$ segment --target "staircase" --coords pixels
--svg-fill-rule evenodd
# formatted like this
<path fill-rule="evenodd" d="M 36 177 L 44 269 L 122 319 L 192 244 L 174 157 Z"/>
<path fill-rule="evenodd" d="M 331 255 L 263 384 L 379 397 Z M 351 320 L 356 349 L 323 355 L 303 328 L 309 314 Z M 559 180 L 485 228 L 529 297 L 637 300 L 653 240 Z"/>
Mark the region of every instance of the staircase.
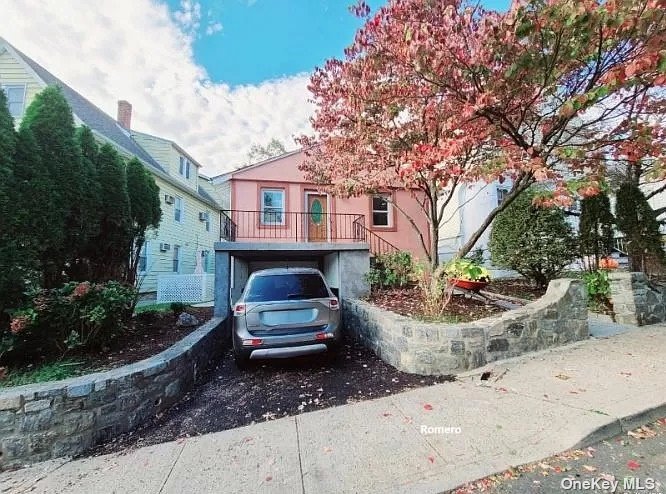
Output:
<path fill-rule="evenodd" d="M 392 253 L 396 253 L 400 251 L 400 249 L 372 231 L 359 221 L 355 221 L 354 224 L 355 235 L 359 240 L 369 244 L 371 257 L 374 257 Z"/>

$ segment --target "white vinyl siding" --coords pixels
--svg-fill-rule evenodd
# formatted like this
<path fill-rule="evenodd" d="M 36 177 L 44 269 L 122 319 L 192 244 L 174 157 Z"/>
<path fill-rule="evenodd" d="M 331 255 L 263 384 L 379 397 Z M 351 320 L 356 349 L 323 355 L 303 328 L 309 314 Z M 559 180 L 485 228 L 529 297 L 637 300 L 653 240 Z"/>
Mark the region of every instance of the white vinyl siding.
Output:
<path fill-rule="evenodd" d="M 15 120 L 15 124 L 18 126 L 23 115 L 36 94 L 46 87 L 39 81 L 8 51 L 0 44 L 0 86 L 4 87 L 21 88 L 16 91 L 12 90 L 13 95 L 9 95 L 11 99 L 17 99 L 10 110 Z M 19 97 L 22 103 L 18 104 Z M 19 110 L 19 106 L 23 107 Z"/>
<path fill-rule="evenodd" d="M 145 275 L 140 277 L 140 292 L 145 294 L 157 291 L 157 279 L 162 275 L 173 275 L 173 251 L 174 245 L 180 246 L 180 274 L 191 274 L 195 272 L 197 258 L 201 250 L 211 250 L 211 273 L 214 272 L 214 256 L 213 245 L 219 238 L 219 221 L 211 221 L 210 232 L 206 231 L 204 222 L 199 219 L 199 212 L 209 210 L 215 213 L 211 206 L 201 201 L 195 195 L 187 195 L 182 189 L 164 181 L 160 177 L 155 177 L 160 190 L 160 196 L 169 195 L 176 197 L 182 197 L 186 204 L 182 213 L 181 222 L 175 221 L 175 201 L 171 206 L 162 201 L 163 216 L 158 230 L 149 232 L 148 238 L 152 241 L 149 256 L 149 270 Z M 162 253 L 159 249 L 159 243 L 167 243 L 171 245 L 170 250 Z M 214 282 L 214 276 L 210 275 L 207 280 L 210 287 L 208 292 L 212 294 L 212 286 Z"/>

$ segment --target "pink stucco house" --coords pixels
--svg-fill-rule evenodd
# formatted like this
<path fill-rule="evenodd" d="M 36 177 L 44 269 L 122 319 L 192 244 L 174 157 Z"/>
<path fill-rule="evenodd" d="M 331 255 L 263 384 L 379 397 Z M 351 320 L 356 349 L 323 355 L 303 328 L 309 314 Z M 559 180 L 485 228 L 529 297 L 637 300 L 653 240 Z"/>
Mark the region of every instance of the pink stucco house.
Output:
<path fill-rule="evenodd" d="M 299 167 L 305 156 L 301 149 L 257 163 L 243 167 L 212 179 L 220 203 L 224 205 L 221 224 L 223 239 L 239 242 L 331 242 L 335 243 L 364 242 L 370 244 L 371 255 L 397 250 L 410 251 L 415 258 L 425 259 L 425 253 L 417 234 L 405 215 L 396 209 L 396 205 L 417 221 L 422 232 L 428 232 L 427 223 L 418 203 L 419 192 L 400 189 L 390 189 L 374 195 L 349 198 L 336 197 L 306 181 Z"/>

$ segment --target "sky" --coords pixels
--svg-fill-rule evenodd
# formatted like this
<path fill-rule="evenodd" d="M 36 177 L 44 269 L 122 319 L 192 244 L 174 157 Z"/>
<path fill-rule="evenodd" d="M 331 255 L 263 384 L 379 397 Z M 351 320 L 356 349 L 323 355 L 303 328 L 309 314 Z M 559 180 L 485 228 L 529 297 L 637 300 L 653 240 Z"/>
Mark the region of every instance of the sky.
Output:
<path fill-rule="evenodd" d="M 82 0 L 0 0 L 0 35 L 112 116 L 116 115 L 117 100 L 126 99 L 133 104 L 132 128 L 174 140 L 203 165 L 202 173 L 213 176 L 245 163 L 252 144 L 267 144 L 273 137 L 281 140 L 289 150 L 296 149 L 293 137 L 310 132 L 309 120 L 314 110 L 306 87 L 310 74 L 328 58 L 340 57 L 361 23 L 349 13 L 348 7 L 355 0 L 116 0 L 109 2 Z M 508 9 L 509 0 L 483 0 L 486 8 Z M 369 0 L 372 9 L 382 4 L 384 0 Z"/>

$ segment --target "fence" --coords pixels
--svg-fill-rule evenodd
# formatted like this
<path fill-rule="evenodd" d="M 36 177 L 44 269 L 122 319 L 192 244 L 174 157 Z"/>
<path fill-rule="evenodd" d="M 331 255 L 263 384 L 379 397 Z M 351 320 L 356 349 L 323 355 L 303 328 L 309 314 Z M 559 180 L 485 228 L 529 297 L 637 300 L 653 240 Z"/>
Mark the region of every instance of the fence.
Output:
<path fill-rule="evenodd" d="M 174 302 L 186 302 L 191 303 L 209 301 L 213 299 L 210 280 L 211 274 L 184 274 L 180 275 L 162 275 L 158 277 L 157 298 L 157 303 Z"/>
<path fill-rule="evenodd" d="M 244 210 L 225 210 L 220 213 L 220 224 L 221 240 L 230 241 L 247 241 L 254 242 L 258 241 L 281 242 L 350 242 L 369 243 L 371 255 L 379 255 L 398 251 L 398 248 L 365 226 L 365 216 L 360 214 L 314 212 L 257 211 Z"/>
<path fill-rule="evenodd" d="M 365 242 L 365 215 L 342 213 L 312 212 L 263 211 L 241 210 L 226 210 L 221 213 L 220 227 L 222 239 L 228 241 L 328 242 Z"/>

